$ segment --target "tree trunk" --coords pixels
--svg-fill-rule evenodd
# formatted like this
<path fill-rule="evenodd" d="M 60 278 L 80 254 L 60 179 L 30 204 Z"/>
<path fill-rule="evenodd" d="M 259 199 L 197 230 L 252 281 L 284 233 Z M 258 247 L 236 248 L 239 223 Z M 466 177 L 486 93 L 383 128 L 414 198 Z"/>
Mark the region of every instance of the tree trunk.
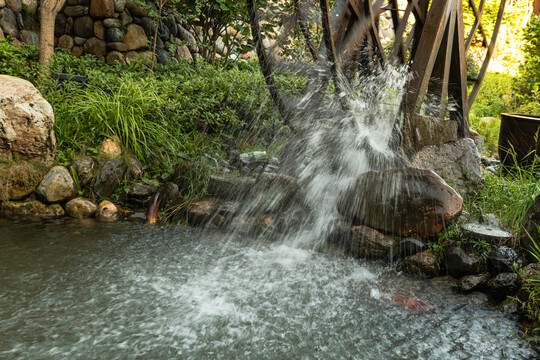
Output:
<path fill-rule="evenodd" d="M 39 63 L 45 68 L 47 68 L 50 59 L 54 51 L 54 34 L 55 20 L 58 13 L 60 11 L 66 0 L 42 0 L 40 8 L 40 44 Z M 48 72 L 48 69 L 43 71 Z"/>
<path fill-rule="evenodd" d="M 533 14 L 537 16 L 540 15 L 540 0 L 535 0 L 533 4 Z"/>

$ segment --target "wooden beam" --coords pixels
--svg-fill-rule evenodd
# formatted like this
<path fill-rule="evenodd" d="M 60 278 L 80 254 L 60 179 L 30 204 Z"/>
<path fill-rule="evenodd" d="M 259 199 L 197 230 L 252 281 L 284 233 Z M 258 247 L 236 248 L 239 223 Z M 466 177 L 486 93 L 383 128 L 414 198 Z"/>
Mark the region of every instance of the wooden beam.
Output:
<path fill-rule="evenodd" d="M 485 2 L 485 0 L 481 0 L 479 8 L 477 10 L 473 0 L 469 0 L 470 5 L 473 10 L 475 17 L 475 21 L 468 36 L 466 43 L 465 50 L 468 51 L 473 39 L 476 32 L 479 27 L 483 40 L 482 44 L 485 48 L 488 46 L 487 39 L 485 33 L 481 24 L 481 20 L 483 13 Z"/>
<path fill-rule="evenodd" d="M 488 47 L 487 52 L 478 76 L 473 88 L 470 93 L 468 99 L 468 108 L 470 108 L 475 99 L 477 95 L 481 85 L 494 50 L 499 30 L 502 20 L 506 3 L 506 0 L 501 0 L 497 17 L 493 33 Z"/>

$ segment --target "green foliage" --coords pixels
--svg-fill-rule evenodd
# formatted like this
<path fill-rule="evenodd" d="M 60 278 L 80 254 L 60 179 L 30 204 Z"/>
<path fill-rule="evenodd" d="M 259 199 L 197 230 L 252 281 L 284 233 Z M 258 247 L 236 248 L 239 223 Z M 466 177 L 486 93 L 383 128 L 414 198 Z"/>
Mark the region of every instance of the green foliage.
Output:
<path fill-rule="evenodd" d="M 19 46 L 15 46 L 10 43 L 8 38 L 0 40 L 0 74 L 15 76 L 28 80 L 34 80 L 38 77 L 39 71 L 38 59 L 39 51 L 37 47 L 23 43 Z"/>
<path fill-rule="evenodd" d="M 532 16 L 527 26 L 524 31 L 523 37 L 524 41 L 523 52 L 523 61 L 519 68 L 521 76 L 516 80 L 514 88 L 517 90 L 520 95 L 520 103 L 526 103 L 532 101 L 537 102 L 536 109 L 540 108 L 540 104 L 538 92 L 540 91 L 540 16 Z"/>

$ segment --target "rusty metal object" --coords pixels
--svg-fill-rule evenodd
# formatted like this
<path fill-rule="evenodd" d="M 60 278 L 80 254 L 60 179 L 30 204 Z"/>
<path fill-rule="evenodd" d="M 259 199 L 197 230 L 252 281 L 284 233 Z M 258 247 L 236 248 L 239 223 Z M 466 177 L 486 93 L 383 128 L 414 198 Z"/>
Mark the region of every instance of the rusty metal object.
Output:
<path fill-rule="evenodd" d="M 500 157 L 505 167 L 515 167 L 515 161 L 519 164 L 529 164 L 533 162 L 535 155 L 538 155 L 540 151 L 540 142 L 537 140 L 540 135 L 540 116 L 520 114 L 506 114 L 501 114 L 501 123 L 498 148 Z"/>
<path fill-rule="evenodd" d="M 410 0 L 406 2 L 394 0 L 336 0 L 331 8 L 328 0 L 294 0 L 291 5 L 292 12 L 287 19 L 296 21 L 299 29 L 295 34 L 294 26 L 280 26 L 291 33 L 279 35 L 281 40 L 288 36 L 299 36 L 298 42 L 306 45 L 310 56 L 289 61 L 274 56 L 275 47 L 265 48 L 260 23 L 267 24 L 263 18 L 270 10 L 259 8 L 256 0 L 248 0 L 248 7 L 254 40 L 261 67 L 271 95 L 279 111 L 290 125 L 297 114 L 312 105 L 317 106 L 327 90 L 333 88 L 342 110 L 348 111 L 347 98 L 338 95 L 358 76 L 375 74 L 388 65 L 404 64 L 408 66 L 410 77 L 401 106 L 404 121 L 402 127 L 395 127 L 393 139 L 406 154 L 413 154 L 420 147 L 413 135 L 418 125 L 413 115 L 418 114 L 425 99 L 439 103 L 426 115 L 442 119 L 446 117 L 457 123 L 457 137 L 468 137 L 468 118 L 469 110 L 478 92 L 494 50 L 497 34 L 502 21 L 506 0 L 501 0 L 493 34 L 488 38 L 481 22 L 486 0 L 480 0 L 478 8 L 473 0 L 465 2 L 476 19 L 466 37 L 463 21 L 464 0 Z M 300 107 L 300 100 L 286 95 L 278 89 L 274 77 L 276 72 L 308 75 L 308 79 L 303 95 L 312 100 Z M 470 93 L 467 88 L 466 67 L 465 57 L 478 31 L 486 51 L 479 75 Z M 391 44 L 385 49 L 381 43 L 380 19 L 384 14 L 389 14 L 394 37 Z M 318 19 L 314 21 L 313 14 L 317 14 Z"/>

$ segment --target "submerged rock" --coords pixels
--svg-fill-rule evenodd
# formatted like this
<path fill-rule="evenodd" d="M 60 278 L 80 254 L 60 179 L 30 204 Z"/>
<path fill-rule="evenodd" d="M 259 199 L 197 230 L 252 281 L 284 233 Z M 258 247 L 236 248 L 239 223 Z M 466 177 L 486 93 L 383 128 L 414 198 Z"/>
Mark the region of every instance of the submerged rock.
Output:
<path fill-rule="evenodd" d="M 432 253 L 428 252 L 421 252 L 416 254 L 409 256 L 404 259 L 403 266 L 406 271 L 413 274 L 421 276 L 437 276 L 439 272 L 438 264 L 436 255 Z"/>
<path fill-rule="evenodd" d="M 446 268 L 449 274 L 456 277 L 461 277 L 466 275 L 475 274 L 478 272 L 480 261 L 476 254 L 468 254 L 462 249 L 458 247 L 451 247 L 446 253 Z"/>
<path fill-rule="evenodd" d="M 29 217 L 52 218 L 59 218 L 65 215 L 64 209 L 58 204 L 46 205 L 37 200 L 30 200 L 22 202 L 17 202 L 7 201 L 0 204 L 0 215 L 8 217 Z"/>
<path fill-rule="evenodd" d="M 442 230 L 447 222 L 459 216 L 462 210 L 463 202 L 462 198 L 436 174 L 430 170 L 410 168 L 402 168 L 375 172 L 368 172 L 362 175 L 346 190 L 341 193 L 338 200 L 338 209 L 341 214 L 354 218 L 361 223 L 374 228 L 400 235 L 408 235 L 412 232 L 424 236 L 434 236 Z"/>
<path fill-rule="evenodd" d="M 97 210 L 97 206 L 91 201 L 85 198 L 79 197 L 69 201 L 66 205 L 66 209 L 67 215 L 76 218 L 84 218 L 91 217 L 95 214 Z"/>
<path fill-rule="evenodd" d="M 77 194 L 77 189 L 69 171 L 64 166 L 53 166 L 45 176 L 39 185 L 36 191 L 37 195 L 41 197 L 45 202 L 51 203 L 64 202 L 75 197 Z"/>

